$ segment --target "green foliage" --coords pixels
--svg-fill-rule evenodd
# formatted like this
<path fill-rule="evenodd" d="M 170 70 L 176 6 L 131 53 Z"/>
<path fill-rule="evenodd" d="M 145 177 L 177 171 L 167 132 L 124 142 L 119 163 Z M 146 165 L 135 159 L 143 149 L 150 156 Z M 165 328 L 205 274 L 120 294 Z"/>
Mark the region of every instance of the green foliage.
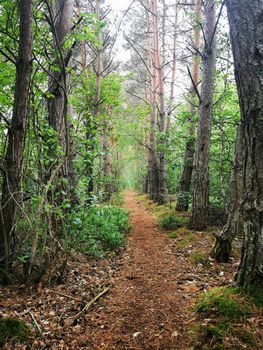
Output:
<path fill-rule="evenodd" d="M 172 239 L 176 239 L 177 237 L 178 236 L 176 231 L 172 232 L 170 232 L 168 236 Z"/>
<path fill-rule="evenodd" d="M 110 206 L 94 206 L 87 208 L 77 210 L 71 216 L 71 223 L 68 228 L 68 237 L 70 241 L 70 246 L 87 254 L 93 256 L 98 257 L 102 256 L 107 252 L 116 250 L 124 244 L 125 240 L 125 233 L 130 229 L 129 220 L 129 215 L 127 211 L 123 209 Z"/>
<path fill-rule="evenodd" d="M 124 201 L 124 193 L 122 192 L 117 192 L 113 193 L 109 201 L 109 204 L 113 206 L 120 207 L 123 205 Z"/>
<path fill-rule="evenodd" d="M 0 318 L 0 344 L 3 344 L 2 345 L 8 340 L 13 339 L 11 340 L 25 341 L 29 340 L 29 339 L 31 335 L 31 331 L 28 325 L 22 320 L 15 318 Z"/>
<path fill-rule="evenodd" d="M 251 316 L 253 312 L 251 301 L 247 300 L 245 297 L 240 294 L 238 289 L 234 288 L 226 287 L 217 287 L 203 294 L 202 295 L 196 307 L 196 311 L 207 316 L 215 315 L 222 316 L 226 317 L 226 318 L 238 320 L 243 317 Z"/>
<path fill-rule="evenodd" d="M 187 222 L 185 218 L 176 217 L 175 215 L 170 214 L 168 215 L 162 219 L 160 223 L 163 228 L 167 230 L 171 230 L 176 229 L 180 227 L 181 227 L 187 223 L 185 222 Z"/>

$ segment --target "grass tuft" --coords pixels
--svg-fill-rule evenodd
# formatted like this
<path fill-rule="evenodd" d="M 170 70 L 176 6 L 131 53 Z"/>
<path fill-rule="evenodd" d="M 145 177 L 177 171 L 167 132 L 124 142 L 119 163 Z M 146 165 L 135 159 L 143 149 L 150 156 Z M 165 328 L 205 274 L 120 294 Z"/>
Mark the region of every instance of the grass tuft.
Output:
<path fill-rule="evenodd" d="M 237 320 L 241 319 L 243 317 L 247 317 L 253 315 L 253 308 L 251 302 L 244 297 L 240 294 L 238 288 L 222 287 L 216 287 L 207 292 L 202 294 L 200 299 L 196 307 L 196 311 L 199 313 L 205 314 L 206 316 L 215 315 Z"/>
<path fill-rule="evenodd" d="M 28 341 L 31 335 L 31 331 L 28 325 L 22 320 L 15 318 L 0 318 L 0 344 L 2 344 L 3 345 L 6 341 L 11 339 L 13 340 L 22 341 Z"/>

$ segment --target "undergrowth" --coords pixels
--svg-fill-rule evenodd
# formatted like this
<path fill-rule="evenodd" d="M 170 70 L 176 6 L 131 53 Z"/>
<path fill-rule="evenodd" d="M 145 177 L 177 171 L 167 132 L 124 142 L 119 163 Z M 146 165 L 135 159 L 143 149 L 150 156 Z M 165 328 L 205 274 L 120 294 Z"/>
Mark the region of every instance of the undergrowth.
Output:
<path fill-rule="evenodd" d="M 163 228 L 167 230 L 173 230 L 179 228 L 183 226 L 187 223 L 187 221 L 186 219 L 181 217 L 177 217 L 173 214 L 169 214 L 167 215 L 161 219 L 160 223 Z"/>
<path fill-rule="evenodd" d="M 72 216 L 72 220 L 69 227 L 69 243 L 70 247 L 94 257 L 101 257 L 107 252 L 116 250 L 124 244 L 125 240 L 125 233 L 130 229 L 129 220 L 129 213 L 124 209 L 111 206 L 95 206 L 75 212 Z"/>

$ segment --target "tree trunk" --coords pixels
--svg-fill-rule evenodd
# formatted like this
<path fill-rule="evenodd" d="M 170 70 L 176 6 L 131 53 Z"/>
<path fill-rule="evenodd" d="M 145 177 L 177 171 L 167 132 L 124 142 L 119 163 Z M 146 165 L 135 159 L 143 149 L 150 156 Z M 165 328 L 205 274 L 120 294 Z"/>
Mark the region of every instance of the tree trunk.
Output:
<path fill-rule="evenodd" d="M 159 205 L 165 203 L 166 191 L 166 165 L 164 149 L 165 149 L 165 115 L 164 92 L 164 78 L 163 65 L 161 64 L 160 53 L 159 33 L 158 26 L 158 19 L 157 0 L 152 0 L 152 6 L 153 28 L 153 39 L 154 61 L 154 68 L 156 72 L 158 86 L 157 86 L 159 98 L 159 111 L 158 115 L 159 119 L 159 135 L 157 144 L 158 156 L 159 159 L 158 164 L 158 177 L 159 183 L 157 197 L 156 199 Z"/>
<path fill-rule="evenodd" d="M 195 147 L 195 123 L 194 119 L 197 111 L 194 105 L 196 102 L 196 89 L 198 89 L 199 75 L 199 58 L 197 53 L 193 58 L 192 69 L 192 77 L 194 86 L 190 87 L 191 95 L 190 112 L 188 134 L 188 139 L 186 143 L 182 173 L 180 178 L 176 208 L 177 211 L 187 211 L 189 206 L 190 192 L 193 168 L 194 157 Z M 195 23 L 193 31 L 194 41 L 194 46 L 196 50 L 200 50 L 200 30 L 201 10 L 201 0 L 195 0 Z"/>
<path fill-rule="evenodd" d="M 199 104 L 199 115 L 196 152 L 195 159 L 195 174 L 193 188 L 193 197 L 192 216 L 190 222 L 190 228 L 197 230 L 201 230 L 207 227 L 209 212 L 208 202 L 209 198 L 209 168 L 211 133 L 212 109 L 213 105 L 214 83 L 216 64 L 216 37 L 215 28 L 216 24 L 215 7 L 215 0 L 206 0 L 204 5 L 205 13 L 205 45 L 202 60 L 203 72 L 202 77 L 201 98 Z"/>
<path fill-rule="evenodd" d="M 56 0 L 53 6 L 54 8 L 50 13 L 52 24 L 54 46 L 56 50 L 57 58 L 55 63 L 59 67 L 59 71 L 52 71 L 52 75 L 49 81 L 49 92 L 52 96 L 48 100 L 49 123 L 58 134 L 58 136 L 63 147 L 67 146 L 65 143 L 65 132 L 67 132 L 65 123 L 67 112 L 67 96 L 68 90 L 66 66 L 64 58 L 65 53 L 63 49 L 63 43 L 72 26 L 73 0 Z"/>
<path fill-rule="evenodd" d="M 241 214 L 241 199 L 242 201 L 243 176 L 242 172 L 243 168 L 243 157 L 242 153 L 243 147 L 243 143 L 241 130 L 239 125 L 237 135 L 235 151 L 235 158 L 232 170 L 230 184 L 230 192 L 228 208 L 228 216 L 226 225 L 223 228 L 220 234 L 216 239 L 216 242 L 212 252 L 212 256 L 219 262 L 228 262 L 231 252 L 233 239 L 238 235 L 243 234 L 243 226 Z"/>
<path fill-rule="evenodd" d="M 20 32 L 18 58 L 16 66 L 16 78 L 14 104 L 12 119 L 8 131 L 8 143 L 3 165 L 4 169 L 1 205 L 0 246 L 0 266 L 6 270 L 10 267 L 16 239 L 16 231 L 17 212 L 21 203 L 21 184 L 23 168 L 24 148 L 27 119 L 28 112 L 29 96 L 32 67 L 32 0 L 25 0 L 20 2 Z"/>
<path fill-rule="evenodd" d="M 238 283 L 245 291 L 251 291 L 258 286 L 261 290 L 263 286 L 263 183 L 263 84 L 262 77 L 263 55 L 262 44 L 263 34 L 263 0 L 255 0 L 251 5 L 245 0 L 227 0 L 227 6 L 230 29 L 230 34 L 233 52 L 235 69 L 235 74 L 238 90 L 241 113 L 241 135 L 243 142 L 243 188 L 242 209 L 244 224 L 244 240 L 238 276 Z"/>
<path fill-rule="evenodd" d="M 150 129 L 149 142 L 148 163 L 149 176 L 148 188 L 149 197 L 156 202 L 159 185 L 158 176 L 158 162 L 156 150 L 156 118 L 157 106 L 156 108 L 157 100 L 157 78 L 156 71 L 154 67 L 154 49 L 153 26 L 153 16 L 150 17 L 148 11 L 146 11 L 147 25 L 148 23 L 147 46 L 148 64 L 150 75 L 150 102 L 152 108 L 150 114 Z M 152 0 L 149 1 L 149 6 L 152 12 Z"/>

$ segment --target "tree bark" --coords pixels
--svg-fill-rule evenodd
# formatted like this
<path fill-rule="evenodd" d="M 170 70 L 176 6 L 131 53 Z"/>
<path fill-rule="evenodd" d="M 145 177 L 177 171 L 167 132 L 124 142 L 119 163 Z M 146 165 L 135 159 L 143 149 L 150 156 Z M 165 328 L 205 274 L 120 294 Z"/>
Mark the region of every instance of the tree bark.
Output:
<path fill-rule="evenodd" d="M 190 192 L 191 183 L 192 177 L 195 147 L 195 121 L 194 121 L 197 110 L 194 105 L 196 102 L 196 89 L 198 89 L 199 75 L 199 58 L 197 53 L 193 57 L 192 70 L 192 74 L 191 72 L 193 82 L 190 90 L 191 92 L 190 114 L 188 122 L 189 123 L 188 134 L 188 139 L 186 143 L 184 157 L 183 167 L 180 179 L 178 193 L 178 197 L 176 207 L 176 211 L 187 211 L 189 206 Z M 200 47 L 200 30 L 201 10 L 201 0 L 195 0 L 195 23 L 193 31 L 194 41 L 194 48 L 199 51 Z"/>
<path fill-rule="evenodd" d="M 235 74 L 238 90 L 241 113 L 241 135 L 243 142 L 243 168 L 242 177 L 243 187 L 242 206 L 244 225 L 244 239 L 238 276 L 238 284 L 246 291 L 253 291 L 254 287 L 262 289 L 263 285 L 263 192 L 263 88 L 262 74 L 263 58 L 263 52 L 262 48 L 263 34 L 263 0 L 254 0 L 251 4 L 244 0 L 227 0 L 227 6 L 230 29 L 230 34 L 233 52 L 235 69 Z"/>
<path fill-rule="evenodd" d="M 21 203 L 21 184 L 23 168 L 24 147 L 27 121 L 32 67 L 32 0 L 20 1 L 20 25 L 19 44 L 18 59 L 16 65 L 16 77 L 14 103 L 13 113 L 11 123 L 8 130 L 8 143 L 3 165 L 4 169 L 3 182 L 2 189 L 0 231 L 0 266 L 6 270 L 10 267 L 16 239 L 16 229 L 17 213 Z"/>
<path fill-rule="evenodd" d="M 195 172 L 193 188 L 193 195 L 192 216 L 190 222 L 190 228 L 197 230 L 201 230 L 207 227 L 209 212 L 208 199 L 209 201 L 209 163 L 210 157 L 211 127 L 214 87 L 214 83 L 216 64 L 216 29 L 215 0 L 206 0 L 204 5 L 205 15 L 205 45 L 202 57 L 202 62 L 203 72 L 202 77 L 201 98 L 199 104 L 199 115 L 195 161 Z"/>
<path fill-rule="evenodd" d="M 242 173 L 243 167 L 243 142 L 241 130 L 240 125 L 238 128 L 236 141 L 235 152 L 235 158 L 231 174 L 230 185 L 230 191 L 228 209 L 228 216 L 226 225 L 223 228 L 219 236 L 217 236 L 215 245 L 211 255 L 219 262 L 228 262 L 229 260 L 232 248 L 232 242 L 234 238 L 238 235 L 243 235 L 243 227 L 241 211 L 241 206 L 243 183 L 242 184 L 243 177 Z"/>

